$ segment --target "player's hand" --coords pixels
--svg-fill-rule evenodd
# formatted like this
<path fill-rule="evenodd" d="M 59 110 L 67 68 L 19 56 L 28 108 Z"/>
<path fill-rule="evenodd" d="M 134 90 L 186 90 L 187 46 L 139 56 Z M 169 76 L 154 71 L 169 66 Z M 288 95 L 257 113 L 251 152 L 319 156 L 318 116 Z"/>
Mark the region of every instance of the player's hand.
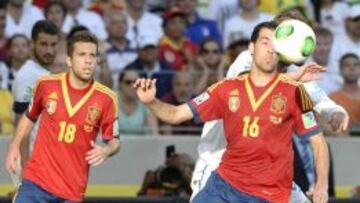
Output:
<path fill-rule="evenodd" d="M 7 171 L 11 174 L 20 174 L 21 168 L 21 158 L 20 147 L 18 144 L 12 143 L 11 143 L 9 147 L 8 153 L 6 159 L 6 167 Z"/>
<path fill-rule="evenodd" d="M 285 74 L 289 77 L 293 79 L 298 81 L 305 82 L 322 79 L 321 78 L 319 74 L 326 71 L 326 68 L 317 64 L 313 62 L 311 63 L 309 63 L 305 64 L 297 69 L 298 70 Z"/>
<path fill-rule="evenodd" d="M 328 201 L 328 192 L 327 187 L 314 186 L 316 187 L 312 190 L 307 192 L 307 195 L 312 198 L 313 202 L 316 203 L 327 203 Z"/>
<path fill-rule="evenodd" d="M 110 154 L 110 149 L 109 151 L 108 147 L 95 144 L 94 141 L 91 141 L 91 145 L 93 148 L 89 151 L 86 154 L 86 159 L 89 165 L 95 166 L 99 165 L 105 161 Z"/>
<path fill-rule="evenodd" d="M 342 131 L 346 131 L 349 123 L 349 115 L 345 112 L 339 111 L 335 111 L 337 112 L 334 112 L 330 115 L 329 124 L 331 128 L 332 131 L 338 133 Z"/>
<path fill-rule="evenodd" d="M 137 79 L 134 84 L 134 89 L 135 87 L 137 95 L 139 99 L 139 100 L 146 104 L 150 103 L 155 100 L 156 90 L 156 79 L 151 79 L 139 78 L 141 79 Z"/>

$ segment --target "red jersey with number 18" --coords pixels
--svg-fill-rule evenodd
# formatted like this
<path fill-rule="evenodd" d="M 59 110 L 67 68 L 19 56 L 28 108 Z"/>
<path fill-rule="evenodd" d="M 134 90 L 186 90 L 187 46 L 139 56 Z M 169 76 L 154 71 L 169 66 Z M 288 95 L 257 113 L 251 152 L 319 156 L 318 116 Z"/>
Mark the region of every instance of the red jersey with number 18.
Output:
<path fill-rule="evenodd" d="M 24 178 L 32 181 L 37 184 L 45 190 L 59 197 L 74 201 L 82 201 L 88 180 L 89 165 L 85 159 L 87 153 L 91 148 L 91 141 L 95 140 L 100 128 L 103 140 L 108 141 L 119 136 L 118 129 L 118 112 L 116 95 L 108 88 L 95 81 L 84 90 L 77 90 L 71 87 L 68 80 L 68 74 L 60 74 L 40 78 L 35 87 L 33 100 L 29 107 L 27 114 L 28 118 L 35 120 L 39 117 L 39 127 L 32 155 L 26 166 L 24 173 Z"/>
<path fill-rule="evenodd" d="M 253 195 L 277 203 L 288 202 L 291 190 L 293 173 L 293 154 L 292 143 L 293 129 L 300 136 L 310 136 L 320 133 L 312 109 L 312 104 L 302 85 L 287 78 L 283 75 L 278 75 L 264 87 L 256 87 L 252 82 L 249 74 L 234 79 L 221 81 L 210 87 L 207 91 L 188 103 L 196 119 L 207 121 L 223 118 L 224 122 L 224 129 L 227 142 L 227 147 L 217 171 L 220 176 L 231 185 L 241 192 Z"/>

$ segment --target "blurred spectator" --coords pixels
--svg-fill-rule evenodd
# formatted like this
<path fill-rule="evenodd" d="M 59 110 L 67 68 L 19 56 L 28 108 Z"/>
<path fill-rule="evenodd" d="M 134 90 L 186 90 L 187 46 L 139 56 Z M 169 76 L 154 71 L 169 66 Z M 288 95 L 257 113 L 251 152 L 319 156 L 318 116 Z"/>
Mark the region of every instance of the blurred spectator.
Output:
<path fill-rule="evenodd" d="M 331 30 L 331 32 L 335 35 L 340 34 L 344 34 L 345 29 L 344 28 L 344 24 L 348 15 L 349 9 L 349 5 L 345 2 L 338 1 L 332 0 L 322 0 L 321 2 L 320 15 L 320 21 L 322 26 L 327 28 Z"/>
<path fill-rule="evenodd" d="M 264 21 L 268 21 L 273 19 L 273 16 L 267 13 L 259 11 L 257 7 L 258 3 L 259 5 L 259 0 L 241 0 L 240 3 L 241 10 L 238 15 L 232 17 L 225 22 L 224 33 L 223 38 L 224 36 L 224 40 L 223 40 L 225 48 L 229 46 L 229 40 L 231 33 L 236 32 L 241 32 L 242 34 L 242 38 L 245 38 L 250 39 L 253 28 L 259 23 Z"/>
<path fill-rule="evenodd" d="M 0 108 L 0 136 L 5 134 L 7 135 L 11 135 L 14 131 L 14 130 L 11 107 L 12 107 L 13 101 L 11 93 L 7 88 L 2 88 L 4 87 L 0 86 L 0 99 L 1 103 Z M 4 64 L 0 62 L 0 74 L 2 71 L 2 69 L 6 68 Z M 0 84 L 2 84 L 4 79 L 1 73 L 0 75 Z"/>
<path fill-rule="evenodd" d="M 119 1 L 117 0 L 95 0 L 95 2 L 90 6 L 89 10 L 92 11 L 96 12 L 98 14 L 102 17 L 105 17 L 105 15 L 113 11 L 114 10 L 120 10 L 124 9 L 124 5 Z"/>
<path fill-rule="evenodd" d="M 274 1 L 270 1 L 258 0 L 259 4 L 258 6 L 259 10 L 265 12 L 275 15 L 281 12 L 283 12 L 289 9 L 292 9 L 296 7 L 299 9 L 301 9 L 303 14 L 308 18 L 308 16 L 311 20 L 313 18 L 312 14 L 314 9 L 313 6 L 313 0 L 290 0 Z"/>
<path fill-rule="evenodd" d="M 7 56 L 6 39 L 5 33 L 6 23 L 6 4 L 4 1 L 0 1 L 0 61 L 5 61 L 7 60 Z"/>
<path fill-rule="evenodd" d="M 0 89 L 8 89 L 8 72 L 9 72 L 8 68 L 5 63 L 4 63 L 0 61 L 0 80 L 1 78 L 0 83 Z"/>
<path fill-rule="evenodd" d="M 195 86 L 194 95 L 198 95 L 204 91 L 213 84 L 220 80 L 224 78 L 226 71 L 226 60 L 224 56 L 222 51 L 221 46 L 216 39 L 208 38 L 201 44 L 200 49 L 200 53 L 197 59 L 194 64 L 195 78 L 197 78 Z"/>
<path fill-rule="evenodd" d="M 133 86 L 134 82 L 138 79 L 140 75 L 137 71 L 133 70 L 124 70 L 119 77 L 119 112 L 121 116 L 119 120 L 119 128 L 121 134 L 136 135 L 157 135 L 158 133 L 157 121 L 156 119 L 143 103 L 138 100 L 136 93 L 136 91 Z"/>
<path fill-rule="evenodd" d="M 82 0 L 63 0 L 68 12 L 66 16 L 62 27 L 62 31 L 67 34 L 73 27 L 78 25 L 82 25 L 88 28 L 90 32 L 94 33 L 100 40 L 104 40 L 107 39 L 107 33 L 105 27 L 105 25 L 101 17 L 96 13 L 91 11 L 85 10 L 82 6 Z"/>
<path fill-rule="evenodd" d="M 199 45 L 207 38 L 210 37 L 216 40 L 217 40 L 217 42 L 221 44 L 222 40 L 221 34 L 219 30 L 215 21 L 206 19 L 201 17 L 200 16 L 196 11 L 196 9 L 198 5 L 198 0 L 176 0 L 176 4 L 179 8 L 181 12 L 183 12 L 188 22 L 187 27 L 185 31 L 185 35 L 189 38 L 195 43 Z"/>
<path fill-rule="evenodd" d="M 242 52 L 248 49 L 248 45 L 249 45 L 250 41 L 249 39 L 245 39 L 240 37 L 236 37 L 236 33 L 232 33 L 232 35 L 230 35 L 229 45 L 227 48 L 226 54 L 227 56 L 227 64 L 232 64 L 241 52 Z"/>
<path fill-rule="evenodd" d="M 29 38 L 31 37 L 31 32 L 34 24 L 38 21 L 44 19 L 44 16 L 41 10 L 35 6 L 32 5 L 28 3 L 25 3 L 25 0 L 8 0 L 7 7 L 6 23 L 6 27 L 5 32 L 7 37 L 10 37 L 15 34 L 19 33 L 24 34 Z"/>
<path fill-rule="evenodd" d="M 190 173 L 190 180 L 194 167 L 194 160 L 188 155 L 184 153 L 179 155 L 174 151 L 171 153 L 167 153 L 165 165 L 158 167 L 155 171 L 148 170 L 145 174 L 141 189 L 138 193 L 138 196 L 142 196 L 163 197 L 165 196 L 170 197 L 180 197 L 189 198 L 191 194 L 190 182 L 188 181 Z M 167 151 L 171 148 L 176 149 L 173 145 L 167 147 Z"/>
<path fill-rule="evenodd" d="M 124 69 L 134 69 L 141 73 L 141 77 L 152 78 L 156 78 L 157 80 L 156 84 L 157 90 L 156 94 L 158 98 L 160 98 L 167 93 L 171 91 L 171 82 L 173 74 L 173 71 L 167 63 L 158 60 L 158 52 L 157 43 L 158 45 L 157 37 L 150 34 L 146 35 L 140 37 L 139 42 L 138 58 Z"/>
<path fill-rule="evenodd" d="M 127 28 L 128 28 L 127 24 L 126 15 L 121 11 L 112 11 L 105 16 L 105 20 L 109 37 L 107 41 L 106 48 L 106 53 L 107 59 L 112 76 L 112 80 L 114 81 L 113 88 L 116 89 L 118 88 L 117 83 L 119 74 L 123 69 L 127 65 L 135 60 L 137 56 L 137 50 L 130 47 L 130 41 L 126 37 Z"/>
<path fill-rule="evenodd" d="M 110 67 L 109 68 L 106 52 L 106 46 L 105 42 L 101 41 L 99 41 L 98 48 L 97 64 L 96 75 L 96 79 L 100 81 L 103 84 L 112 89 L 113 83 Z"/>
<path fill-rule="evenodd" d="M 55 0 L 32 0 L 32 4 L 42 9 L 44 9 L 48 3 L 53 1 Z"/>
<path fill-rule="evenodd" d="M 210 18 L 216 21 L 219 28 L 222 32 L 224 29 L 226 20 L 234 16 L 238 13 L 239 13 L 240 9 L 238 4 L 239 0 L 227 0 L 225 1 L 211 0 L 208 5 L 208 10 L 209 14 L 208 14 Z"/>
<path fill-rule="evenodd" d="M 345 34 L 340 34 L 335 36 L 335 39 L 333 48 L 330 57 L 335 62 L 333 63 L 339 64 L 340 58 L 341 57 L 347 53 L 350 52 L 354 53 L 360 56 L 360 4 L 357 4 L 351 7 L 346 20 L 345 27 Z"/>
<path fill-rule="evenodd" d="M 177 7 L 173 7 L 166 11 L 163 16 L 164 20 L 164 29 L 165 35 L 161 38 L 159 46 L 159 56 L 160 60 L 165 62 L 169 64 L 173 70 L 181 70 L 189 68 L 188 66 L 193 62 L 197 55 L 197 45 L 195 44 L 188 38 L 183 34 L 186 28 L 187 21 L 183 13 Z"/>
<path fill-rule="evenodd" d="M 64 4 L 60 1 L 51 1 L 51 2 L 47 4 L 44 11 L 45 17 L 48 20 L 52 22 L 57 26 L 60 31 L 62 28 L 67 14 L 67 10 Z"/>
<path fill-rule="evenodd" d="M 9 54 L 9 59 L 8 64 L 9 70 L 7 78 L 7 89 L 12 90 L 13 81 L 14 82 L 18 72 L 23 65 L 29 58 L 31 54 L 30 51 L 30 41 L 25 35 L 21 34 L 16 34 L 9 38 L 7 42 L 7 47 Z"/>
<path fill-rule="evenodd" d="M 127 37 L 130 41 L 131 48 L 138 48 L 138 37 L 146 35 L 150 30 L 154 36 L 158 39 L 163 35 L 162 23 L 162 19 L 159 17 L 146 11 L 144 7 L 145 5 L 145 0 L 126 0 L 126 9 L 128 26 Z"/>
<path fill-rule="evenodd" d="M 327 71 L 321 75 L 322 79 L 318 81 L 318 85 L 328 94 L 329 94 L 339 89 L 341 85 L 341 80 L 339 68 L 339 64 L 334 61 L 330 59 L 330 54 L 333 46 L 334 36 L 331 31 L 326 28 L 322 27 L 315 27 L 314 30 L 316 37 L 316 48 L 314 53 L 312 57 L 315 62 L 322 66 L 327 67 Z"/>
<path fill-rule="evenodd" d="M 350 119 L 349 130 L 347 133 L 348 135 L 351 130 L 352 125 L 359 124 L 360 122 L 360 87 L 358 84 L 360 76 L 360 61 L 359 56 L 352 53 L 343 55 L 340 61 L 340 71 L 344 81 L 342 88 L 338 91 L 329 96 L 338 104 L 344 107 L 349 114 Z"/>
<path fill-rule="evenodd" d="M 190 71 L 177 71 L 174 76 L 172 84 L 172 92 L 162 97 L 162 101 L 175 105 L 179 105 L 184 103 L 188 101 L 195 96 L 194 89 L 195 91 L 194 84 L 194 80 L 193 76 Z M 188 121 L 178 125 L 174 125 L 162 124 L 161 128 L 162 134 L 169 135 L 200 135 L 202 128 L 202 124 L 196 124 L 195 121 Z"/>

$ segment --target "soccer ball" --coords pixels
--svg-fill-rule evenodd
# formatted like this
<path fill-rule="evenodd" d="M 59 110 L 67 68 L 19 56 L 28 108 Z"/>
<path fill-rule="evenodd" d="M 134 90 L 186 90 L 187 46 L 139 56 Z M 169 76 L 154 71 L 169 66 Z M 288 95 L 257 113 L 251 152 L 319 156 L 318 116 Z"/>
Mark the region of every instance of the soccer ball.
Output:
<path fill-rule="evenodd" d="M 316 39 L 315 34 L 313 30 L 310 26 L 303 22 L 298 20 L 290 19 L 292 20 L 287 20 L 278 25 L 274 32 L 273 43 L 275 51 L 279 54 L 280 60 L 281 61 L 288 64 L 293 64 L 293 63 L 297 64 L 303 62 L 307 58 L 314 52 L 316 45 Z"/>

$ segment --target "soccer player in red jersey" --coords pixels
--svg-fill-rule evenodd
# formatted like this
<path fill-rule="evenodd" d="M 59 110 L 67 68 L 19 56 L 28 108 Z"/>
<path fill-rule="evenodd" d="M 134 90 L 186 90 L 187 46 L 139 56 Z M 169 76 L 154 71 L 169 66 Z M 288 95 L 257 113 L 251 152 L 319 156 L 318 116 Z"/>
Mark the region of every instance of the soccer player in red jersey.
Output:
<path fill-rule="evenodd" d="M 22 117 L 18 126 L 14 140 L 10 144 L 6 162 L 7 169 L 11 174 L 20 170 L 19 165 L 21 158 L 19 148 L 20 142 L 26 138 L 34 125 L 35 121 L 39 122 L 39 128 L 32 155 L 23 172 L 23 179 L 14 200 L 18 203 L 59 202 L 81 202 L 85 192 L 88 179 L 89 165 L 99 165 L 109 156 L 114 154 L 119 150 L 118 115 L 116 94 L 106 87 L 93 79 L 96 63 L 98 44 L 96 37 L 88 32 L 80 32 L 71 38 L 67 45 L 68 53 L 67 62 L 70 69 L 67 73 L 42 77 L 38 80 L 34 89 L 34 96 L 26 114 Z M 95 144 L 96 137 L 100 129 L 106 145 Z"/>
<path fill-rule="evenodd" d="M 278 57 L 272 46 L 272 37 L 276 24 L 272 22 L 265 22 L 260 24 L 254 29 L 249 47 L 254 59 L 252 63 L 251 72 L 234 79 L 223 80 L 213 85 L 205 92 L 186 104 L 175 106 L 167 104 L 155 99 L 155 80 L 142 79 L 137 80 L 135 84 L 139 98 L 162 120 L 169 123 L 179 123 L 193 118 L 202 122 L 223 118 L 225 135 L 227 142 L 227 146 L 218 169 L 210 177 L 205 188 L 194 197 L 191 203 L 265 202 L 288 203 L 292 185 L 293 167 L 292 133 L 294 128 L 300 137 L 309 137 L 314 143 L 314 152 L 316 164 L 317 180 L 313 195 L 314 203 L 325 203 L 328 198 L 327 192 L 329 159 L 327 146 L 315 119 L 312 109 L 312 103 L 301 84 L 288 78 L 284 75 L 278 73 Z"/>

